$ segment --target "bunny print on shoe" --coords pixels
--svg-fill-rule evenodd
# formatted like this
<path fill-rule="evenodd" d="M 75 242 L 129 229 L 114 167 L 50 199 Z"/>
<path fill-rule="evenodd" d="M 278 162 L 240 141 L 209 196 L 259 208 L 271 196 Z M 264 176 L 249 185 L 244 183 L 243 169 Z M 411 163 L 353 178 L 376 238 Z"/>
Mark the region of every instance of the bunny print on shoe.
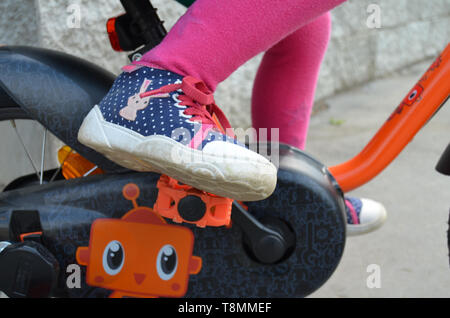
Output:
<path fill-rule="evenodd" d="M 127 106 L 121 109 L 119 113 L 122 117 L 130 121 L 135 121 L 137 116 L 137 111 L 142 110 L 148 106 L 149 100 L 151 98 L 158 98 L 169 97 L 169 94 L 158 94 L 153 96 L 143 97 L 145 98 L 140 97 L 140 94 L 144 93 L 152 81 L 145 78 L 140 88 L 139 92 L 133 95 L 128 99 Z"/>
<path fill-rule="evenodd" d="M 203 82 L 190 76 L 184 76 L 165 70 L 143 66 L 129 65 L 117 79 L 104 99 L 90 111 L 82 123 L 78 135 L 79 141 L 101 153 L 116 163 L 133 170 L 142 171 L 150 171 L 165 174 L 181 182 L 217 195 L 245 201 L 261 200 L 269 196 L 276 189 L 277 169 L 268 159 L 248 149 L 233 136 L 227 133 L 231 125 L 214 101 L 213 95 Z"/>

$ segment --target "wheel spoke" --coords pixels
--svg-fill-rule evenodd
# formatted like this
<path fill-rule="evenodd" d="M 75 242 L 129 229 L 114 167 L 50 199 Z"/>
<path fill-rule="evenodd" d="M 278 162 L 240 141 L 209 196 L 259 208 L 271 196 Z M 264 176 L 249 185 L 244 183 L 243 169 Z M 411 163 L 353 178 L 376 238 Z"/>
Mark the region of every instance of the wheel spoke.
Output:
<path fill-rule="evenodd" d="M 84 174 L 83 177 L 85 177 L 89 175 L 99 167 L 97 165 L 95 166 Z"/>
<path fill-rule="evenodd" d="M 43 140 L 42 144 L 41 157 L 40 174 L 40 185 L 44 184 L 43 183 L 44 166 L 45 158 L 45 152 L 47 137 L 47 130 L 48 129 L 44 128 Z"/>
<path fill-rule="evenodd" d="M 61 161 L 60 165 L 56 171 L 54 173 L 50 179 L 49 183 L 53 182 L 54 180 L 61 170 L 66 160 L 73 151 L 73 149 L 71 149 L 66 155 L 62 161 Z"/>
<path fill-rule="evenodd" d="M 38 178 L 39 179 L 40 179 L 40 175 L 36 166 L 31 156 L 26 147 L 22 138 L 21 137 L 20 133 L 18 132 L 15 120 L 10 120 L 12 127 L 13 127 L 16 134 L 27 156 Z"/>

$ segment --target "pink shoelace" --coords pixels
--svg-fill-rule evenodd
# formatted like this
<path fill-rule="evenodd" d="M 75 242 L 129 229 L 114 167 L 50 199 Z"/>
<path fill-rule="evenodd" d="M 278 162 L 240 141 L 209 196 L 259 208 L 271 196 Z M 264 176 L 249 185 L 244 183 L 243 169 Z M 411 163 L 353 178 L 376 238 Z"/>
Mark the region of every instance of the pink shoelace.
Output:
<path fill-rule="evenodd" d="M 353 223 L 352 224 L 356 225 L 360 224 L 359 219 L 357 213 L 354 208 L 352 203 L 349 200 L 345 199 L 345 203 L 350 213 L 352 220 Z"/>
<path fill-rule="evenodd" d="M 183 77 L 182 83 L 165 85 L 157 89 L 139 94 L 141 98 L 159 94 L 165 94 L 176 91 L 179 89 L 183 90 L 184 95 L 179 95 L 180 105 L 187 106 L 183 113 L 186 115 L 192 115 L 191 121 L 198 121 L 202 123 L 216 127 L 224 133 L 226 128 L 232 128 L 226 117 L 219 107 L 215 103 L 212 92 L 207 88 L 205 83 L 202 81 L 190 76 Z M 214 114 L 222 127 L 217 127 L 217 121 L 214 120 Z"/>

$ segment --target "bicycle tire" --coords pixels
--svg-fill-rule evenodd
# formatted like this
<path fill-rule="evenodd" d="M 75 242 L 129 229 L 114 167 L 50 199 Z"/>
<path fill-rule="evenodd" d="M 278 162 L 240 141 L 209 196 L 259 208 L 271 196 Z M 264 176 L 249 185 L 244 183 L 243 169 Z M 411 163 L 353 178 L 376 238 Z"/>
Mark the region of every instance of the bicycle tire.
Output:
<path fill-rule="evenodd" d="M 30 115 L 25 112 L 22 108 L 18 107 L 13 107 L 9 106 L 5 107 L 0 106 L 0 121 L 10 120 L 17 119 L 32 119 Z"/>

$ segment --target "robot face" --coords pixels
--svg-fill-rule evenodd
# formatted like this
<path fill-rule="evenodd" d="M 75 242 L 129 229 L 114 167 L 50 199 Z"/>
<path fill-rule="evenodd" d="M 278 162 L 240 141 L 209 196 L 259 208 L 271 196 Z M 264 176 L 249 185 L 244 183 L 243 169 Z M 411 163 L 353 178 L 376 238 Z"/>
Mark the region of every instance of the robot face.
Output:
<path fill-rule="evenodd" d="M 191 230 L 180 226 L 167 224 L 164 219 L 150 208 L 138 205 L 136 201 L 139 195 L 139 187 L 134 184 L 126 184 L 123 189 L 123 196 L 128 200 L 132 201 L 134 208 L 128 212 L 120 219 L 98 219 L 94 221 L 91 227 L 89 247 L 78 247 L 76 255 L 77 260 L 80 265 L 87 266 L 87 284 L 113 290 L 115 294 L 144 297 L 181 297 L 187 292 L 189 274 L 196 274 L 201 270 L 202 262 L 200 257 L 192 256 L 194 241 L 194 236 Z"/>
<path fill-rule="evenodd" d="M 142 223 L 137 223 L 133 221 L 112 219 L 98 219 L 92 224 L 90 245 L 85 251 L 78 254 L 80 263 L 86 262 L 87 268 L 87 284 L 125 293 L 139 294 L 147 296 L 181 297 L 186 293 L 189 275 L 198 273 L 201 266 L 201 259 L 192 255 L 194 239 L 192 232 L 187 228 L 175 225 Z"/>

